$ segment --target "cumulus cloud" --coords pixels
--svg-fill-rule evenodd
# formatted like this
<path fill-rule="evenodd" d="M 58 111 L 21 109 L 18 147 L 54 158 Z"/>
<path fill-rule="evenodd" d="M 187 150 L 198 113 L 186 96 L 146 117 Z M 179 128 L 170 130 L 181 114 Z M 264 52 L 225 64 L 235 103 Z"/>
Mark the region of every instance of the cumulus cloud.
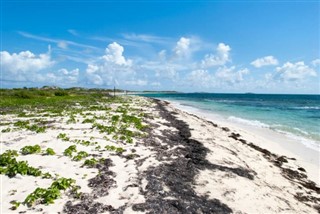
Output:
<path fill-rule="evenodd" d="M 275 78 L 280 78 L 280 80 L 287 81 L 297 81 L 302 80 L 308 77 L 316 77 L 317 75 L 316 71 L 308 66 L 303 63 L 305 62 L 301 61 L 300 62 L 294 63 L 288 62 L 283 65 L 284 66 L 278 67 L 276 69 L 277 73 L 275 76 Z"/>
<path fill-rule="evenodd" d="M 244 80 L 244 75 L 249 74 L 249 70 L 246 68 L 238 70 L 237 71 L 235 66 L 233 66 L 229 68 L 227 67 L 220 67 L 215 74 L 215 77 L 230 84 L 238 83 Z"/>
<path fill-rule="evenodd" d="M 135 73 L 132 67 L 134 62 L 130 59 L 126 59 L 124 55 L 123 56 L 124 51 L 124 47 L 114 41 L 113 43 L 109 44 L 105 51 L 105 55 L 101 56 L 97 60 L 93 62 L 88 64 L 86 71 L 86 75 L 88 82 L 97 85 L 111 85 L 126 84 L 125 81 L 130 77 L 134 76 Z"/>
<path fill-rule="evenodd" d="M 162 61 L 166 60 L 166 56 L 167 58 L 166 54 L 167 56 L 166 50 L 161 50 L 158 54 L 160 60 Z"/>
<path fill-rule="evenodd" d="M 211 76 L 207 70 L 200 69 L 199 69 L 191 71 L 187 76 L 186 81 L 187 84 L 191 84 L 193 86 L 199 86 L 200 83 L 201 87 L 205 87 L 207 88 L 213 85 L 214 85 L 214 80 L 212 74 Z"/>
<path fill-rule="evenodd" d="M 105 61 L 113 63 L 117 65 L 130 66 L 131 66 L 132 62 L 132 60 L 126 60 L 124 56 L 123 55 L 124 49 L 122 46 L 115 42 L 112 43 L 107 46 L 106 51 L 106 55 L 105 55 L 101 58 L 105 59 Z"/>
<path fill-rule="evenodd" d="M 175 56 L 179 57 L 180 58 L 184 57 L 188 57 L 190 53 L 190 40 L 189 38 L 181 37 L 177 43 L 174 49 Z"/>
<path fill-rule="evenodd" d="M 47 73 L 39 73 L 34 76 L 33 81 L 34 81 L 46 84 L 51 84 L 59 86 L 69 86 L 78 83 L 79 77 L 79 69 L 77 68 L 72 70 L 68 70 L 68 69 L 63 68 L 56 71 L 52 71 Z"/>
<path fill-rule="evenodd" d="M 255 67 L 258 68 L 265 66 L 274 65 L 278 65 L 278 60 L 273 56 L 266 56 L 262 58 L 259 58 L 250 63 Z"/>
<path fill-rule="evenodd" d="M 148 81 L 139 79 L 135 80 L 136 79 L 132 80 L 129 80 L 125 81 L 125 84 L 137 86 L 144 86 L 148 84 Z"/>
<path fill-rule="evenodd" d="M 1 65 L 2 73 L 3 77 L 8 80 L 19 81 L 33 81 L 38 78 L 39 75 L 38 72 L 47 69 L 55 63 L 51 60 L 50 47 L 49 52 L 37 55 L 29 51 L 23 51 L 19 53 L 10 53 L 6 51 L 0 51 Z"/>
<path fill-rule="evenodd" d="M 314 60 L 310 63 L 314 66 L 316 66 L 320 65 L 320 59 L 316 59 Z"/>
<path fill-rule="evenodd" d="M 230 53 L 231 49 L 230 46 L 226 45 L 223 43 L 219 43 L 216 49 L 216 55 L 210 54 L 205 55 L 205 57 L 202 61 L 201 63 L 203 68 L 207 68 L 215 66 L 223 65 L 230 61 Z"/>
<path fill-rule="evenodd" d="M 19 53 L 14 53 L 10 54 L 9 52 L 5 51 L 0 51 L 2 69 L 6 72 L 11 73 L 19 73 L 19 72 L 23 73 L 37 71 L 50 67 L 50 66 L 55 62 L 51 61 L 50 52 L 43 54 L 39 54 L 38 56 L 33 53 L 29 51 L 23 51 Z"/>
<path fill-rule="evenodd" d="M 71 70 L 70 71 L 64 68 L 58 70 L 58 81 L 60 81 L 66 83 L 76 83 L 78 82 L 79 74 L 79 70 L 78 68 Z"/>

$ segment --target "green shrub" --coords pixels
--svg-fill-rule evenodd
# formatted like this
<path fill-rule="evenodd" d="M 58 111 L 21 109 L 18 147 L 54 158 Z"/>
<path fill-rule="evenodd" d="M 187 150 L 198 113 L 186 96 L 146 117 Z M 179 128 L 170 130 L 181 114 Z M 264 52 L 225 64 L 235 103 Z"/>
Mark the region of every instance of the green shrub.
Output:
<path fill-rule="evenodd" d="M 95 158 L 93 158 L 85 160 L 84 164 L 82 165 L 90 167 L 94 167 L 98 162 Z"/>
<path fill-rule="evenodd" d="M 44 133 L 46 129 L 45 127 L 41 127 L 35 124 L 31 125 L 33 126 L 29 126 L 25 127 L 29 130 L 34 131 L 37 133 Z"/>
<path fill-rule="evenodd" d="M 70 146 L 66 149 L 64 149 L 66 150 L 62 153 L 66 156 L 72 157 L 72 153 L 77 151 L 76 146 L 77 145 L 74 145 Z"/>
<path fill-rule="evenodd" d="M 108 145 L 104 147 L 109 151 L 114 151 L 118 153 L 121 153 L 125 151 L 126 150 L 120 147 L 111 146 Z"/>
<path fill-rule="evenodd" d="M 18 121 L 14 123 L 14 126 L 21 128 L 25 128 L 28 124 L 29 126 L 29 121 Z"/>
<path fill-rule="evenodd" d="M 81 152 L 77 152 L 79 153 L 75 156 L 74 156 L 72 160 L 77 161 L 79 161 L 83 159 L 84 158 L 88 157 L 88 153 L 84 151 L 79 151 Z"/>
<path fill-rule="evenodd" d="M 33 192 L 27 196 L 23 203 L 30 207 L 37 203 L 38 202 L 41 204 L 50 204 L 54 203 L 54 200 L 58 199 L 61 195 L 61 190 L 66 190 L 73 187 L 75 182 L 75 180 L 68 178 L 70 179 L 64 178 L 60 178 L 58 179 L 52 183 L 50 187 L 46 189 L 44 188 L 38 188 Z"/>
<path fill-rule="evenodd" d="M 27 162 L 25 161 L 19 161 L 19 162 L 12 156 L 6 153 L 5 153 L 0 156 L 0 164 L 1 162 L 0 173 L 3 174 L 4 174 L 10 177 L 13 177 L 18 174 L 25 175 L 40 176 L 42 173 L 39 169 L 29 166 Z"/>
<path fill-rule="evenodd" d="M 31 154 L 40 153 L 41 151 L 41 147 L 39 145 L 35 145 L 33 146 L 27 146 L 23 147 L 20 151 L 22 155 L 26 155 Z"/>
<path fill-rule="evenodd" d="M 57 138 L 62 140 L 65 141 L 69 141 L 70 140 L 69 136 L 68 138 L 66 133 L 60 133 L 57 137 Z"/>
<path fill-rule="evenodd" d="M 11 128 L 7 127 L 9 128 L 4 129 L 0 132 L 5 133 L 12 131 L 11 130 Z"/>
<path fill-rule="evenodd" d="M 20 90 L 22 91 L 18 91 L 14 93 L 14 95 L 16 98 L 25 99 L 29 99 L 33 98 L 33 96 L 30 92 L 24 91 Z"/>
<path fill-rule="evenodd" d="M 86 123 L 94 123 L 95 121 L 95 120 L 93 117 L 92 119 L 86 118 L 87 119 L 83 120 L 82 124 L 83 122 L 83 124 Z"/>
<path fill-rule="evenodd" d="M 45 154 L 48 155 L 55 155 L 56 154 L 54 150 L 51 148 L 47 148 Z"/>
<path fill-rule="evenodd" d="M 68 96 L 68 92 L 61 90 L 57 91 L 53 94 L 56 96 Z"/>

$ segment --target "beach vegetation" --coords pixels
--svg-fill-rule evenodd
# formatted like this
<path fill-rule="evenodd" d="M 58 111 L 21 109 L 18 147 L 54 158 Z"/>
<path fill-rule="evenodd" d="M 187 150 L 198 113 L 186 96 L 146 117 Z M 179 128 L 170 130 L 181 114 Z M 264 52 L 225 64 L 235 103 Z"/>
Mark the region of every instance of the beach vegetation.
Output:
<path fill-rule="evenodd" d="M 92 119 L 86 118 L 87 119 L 83 120 L 82 124 L 83 122 L 83 124 L 86 123 L 94 123 L 95 121 L 95 120 L 93 117 Z"/>
<path fill-rule="evenodd" d="M 46 128 L 42 126 L 38 126 L 37 124 L 32 124 L 31 126 L 29 121 L 20 121 L 22 120 L 15 122 L 14 125 L 16 127 L 23 129 L 23 128 L 31 131 L 35 131 L 37 133 L 41 133 L 45 132 Z"/>
<path fill-rule="evenodd" d="M 53 176 L 49 173 L 47 172 L 42 174 L 42 178 L 47 179 L 51 179 Z"/>
<path fill-rule="evenodd" d="M 67 91 L 61 90 L 59 90 L 53 93 L 55 94 L 53 95 L 58 96 L 68 96 L 69 95 Z"/>
<path fill-rule="evenodd" d="M 78 154 L 74 156 L 72 160 L 75 161 L 79 161 L 83 159 L 84 158 L 85 158 L 89 156 L 87 152 L 83 151 L 81 151 L 77 153 Z"/>
<path fill-rule="evenodd" d="M 32 193 L 27 196 L 23 202 L 23 204 L 28 205 L 26 206 L 31 207 L 39 203 L 40 204 L 44 204 L 48 205 L 49 204 L 53 204 L 55 200 L 61 197 L 61 190 L 74 189 L 75 185 L 75 180 L 70 178 L 59 178 L 53 182 L 49 188 L 41 188 L 39 187 L 35 189 Z"/>
<path fill-rule="evenodd" d="M 97 123 L 94 123 L 92 126 L 92 128 L 96 128 L 101 132 L 99 133 L 103 133 L 105 132 L 109 134 L 114 133 L 112 132 L 116 132 L 116 127 L 114 126 L 105 126 L 101 124 Z"/>
<path fill-rule="evenodd" d="M 56 154 L 54 150 L 51 148 L 47 148 L 45 152 L 45 155 L 55 155 Z"/>
<path fill-rule="evenodd" d="M 121 147 L 117 147 L 112 145 L 113 146 L 108 145 L 104 147 L 109 151 L 113 151 L 117 153 L 121 153 L 125 151 L 126 150 Z"/>
<path fill-rule="evenodd" d="M 14 200 L 9 203 L 13 205 L 12 206 L 10 209 L 12 210 L 16 210 L 21 204 L 22 203 L 15 200 Z"/>
<path fill-rule="evenodd" d="M 7 127 L 9 128 L 4 129 L 0 132 L 5 133 L 12 131 L 11 130 L 11 128 Z"/>
<path fill-rule="evenodd" d="M 62 140 L 65 141 L 69 141 L 70 140 L 69 136 L 68 138 L 66 133 L 59 133 L 59 136 L 58 134 L 57 138 Z"/>
<path fill-rule="evenodd" d="M 70 146 L 66 149 L 65 149 L 63 153 L 65 156 L 72 157 L 73 152 L 77 152 L 76 145 L 72 145 Z"/>
<path fill-rule="evenodd" d="M 39 145 L 36 145 L 32 146 L 26 146 L 22 148 L 21 149 L 20 151 L 22 155 L 27 155 L 31 154 L 40 153 L 41 151 L 41 147 Z"/>
<path fill-rule="evenodd" d="M 95 166 L 98 162 L 95 158 L 90 158 L 92 159 L 86 159 L 84 162 L 83 166 L 86 166 L 91 168 Z"/>
<path fill-rule="evenodd" d="M 0 174 L 4 174 L 10 177 L 13 177 L 18 174 L 24 175 L 39 176 L 42 174 L 41 170 L 35 168 L 28 165 L 27 161 L 17 161 L 15 157 L 19 155 L 18 154 L 15 150 L 9 150 L 0 155 Z"/>
<path fill-rule="evenodd" d="M 68 120 L 67 119 L 67 124 L 76 123 L 77 121 L 74 115 L 75 114 L 71 114 Z"/>

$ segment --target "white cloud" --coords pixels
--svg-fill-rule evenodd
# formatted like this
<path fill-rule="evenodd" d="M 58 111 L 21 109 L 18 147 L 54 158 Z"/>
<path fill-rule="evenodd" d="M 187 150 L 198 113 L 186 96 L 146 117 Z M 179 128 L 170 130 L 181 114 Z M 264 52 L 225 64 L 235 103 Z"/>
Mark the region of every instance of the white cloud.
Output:
<path fill-rule="evenodd" d="M 56 71 L 45 73 L 38 73 L 33 77 L 32 81 L 40 83 L 48 84 L 52 84 L 58 86 L 69 86 L 78 83 L 79 79 L 79 70 L 78 68 L 71 70 L 70 71 L 64 68 L 63 68 Z"/>
<path fill-rule="evenodd" d="M 118 65 L 131 66 L 132 62 L 132 60 L 126 60 L 124 56 L 123 55 L 124 49 L 122 46 L 115 42 L 112 43 L 107 46 L 106 51 L 106 55 L 103 56 L 103 60 L 104 58 L 107 62 L 111 62 L 114 63 Z"/>
<path fill-rule="evenodd" d="M 314 60 L 310 63 L 314 66 L 316 66 L 320 65 L 320 59 L 316 59 Z"/>
<path fill-rule="evenodd" d="M 155 72 L 155 76 L 159 78 L 159 77 L 162 78 L 167 78 L 174 81 L 174 80 L 178 79 L 179 76 L 178 72 L 174 66 L 175 65 L 171 65 L 167 64 L 169 65 L 164 65 L 161 67 L 157 68 L 157 70 Z"/>
<path fill-rule="evenodd" d="M 24 32 L 17 32 L 22 36 L 27 38 L 34 39 L 40 41 L 50 42 L 57 44 L 58 47 L 70 46 L 80 47 L 81 48 L 92 49 L 97 50 L 98 48 L 93 46 L 79 43 L 71 41 L 64 40 L 58 39 L 54 39 L 46 37 L 39 36 Z"/>
<path fill-rule="evenodd" d="M 58 69 L 58 74 L 61 74 L 58 77 L 58 81 L 65 83 L 76 83 L 78 82 L 79 74 L 79 70 L 78 68 L 68 71 L 68 70 L 64 68 L 59 70 Z"/>
<path fill-rule="evenodd" d="M 86 70 L 86 75 L 88 82 L 97 85 L 114 85 L 114 84 L 122 86 L 127 83 L 125 81 L 131 78 L 135 75 L 133 68 L 133 61 L 130 59 L 126 59 L 124 55 L 123 56 L 124 51 L 124 47 L 115 42 L 109 44 L 106 50 L 106 54 L 102 56 L 97 58 L 94 62 L 89 63 Z"/>
<path fill-rule="evenodd" d="M 167 44 L 171 42 L 171 39 L 166 37 L 161 37 L 152 35 L 144 34 L 138 34 L 132 33 L 130 34 L 123 34 L 123 37 L 128 40 L 150 43 Z"/>
<path fill-rule="evenodd" d="M 57 46 L 63 49 L 67 49 L 68 47 L 68 43 L 64 41 L 59 41 L 57 44 Z"/>
<path fill-rule="evenodd" d="M 199 69 L 198 70 L 194 70 L 190 72 L 187 76 L 186 80 L 186 84 L 197 87 L 200 86 L 200 88 L 205 87 L 205 88 L 209 88 L 209 87 L 214 85 L 214 80 L 212 74 L 211 76 L 207 70 Z"/>
<path fill-rule="evenodd" d="M 207 54 L 204 59 L 205 60 L 202 60 L 201 64 L 203 68 L 207 68 L 215 66 L 223 65 L 230 61 L 230 53 L 231 49 L 230 46 L 226 45 L 223 43 L 219 43 L 217 48 L 216 49 L 216 55 L 211 54 Z"/>
<path fill-rule="evenodd" d="M 215 74 L 215 77 L 230 84 L 238 83 L 244 80 L 243 76 L 249 74 L 249 70 L 246 68 L 238 70 L 235 69 L 235 66 L 233 66 L 229 68 L 225 67 L 220 67 Z"/>
<path fill-rule="evenodd" d="M 259 58 L 255 60 L 252 63 L 251 61 L 251 65 L 253 65 L 255 67 L 259 68 L 265 66 L 274 65 L 278 65 L 278 61 L 275 57 L 271 56 L 266 56 L 262 58 Z"/>
<path fill-rule="evenodd" d="M 69 29 L 68 32 L 74 36 L 79 36 L 79 35 L 77 31 L 73 29 Z"/>
<path fill-rule="evenodd" d="M 180 57 L 178 58 L 188 57 L 190 53 L 190 40 L 189 38 L 181 37 L 177 43 L 174 49 L 175 56 Z"/>
<path fill-rule="evenodd" d="M 287 81 L 297 81 L 302 80 L 308 77 L 316 77 L 317 75 L 316 71 L 308 66 L 303 63 L 305 62 L 299 61 L 301 62 L 294 63 L 288 62 L 283 65 L 284 66 L 278 67 L 276 69 L 277 73 L 275 76 L 275 78 L 280 78 L 280 80 Z"/>
<path fill-rule="evenodd" d="M 166 60 L 166 50 L 161 50 L 158 54 L 158 55 L 161 61 L 162 59 L 162 61 Z"/>
<path fill-rule="evenodd" d="M 10 54 L 9 52 L 5 51 L 0 51 L 1 65 L 3 75 L 6 79 L 10 80 L 14 80 L 25 81 L 30 80 L 35 77 L 37 72 L 48 68 L 54 64 L 54 61 L 51 60 L 50 49 L 49 47 L 49 52 L 37 55 L 29 51 L 23 51 L 19 53 L 14 53 Z"/>
<path fill-rule="evenodd" d="M 137 86 L 144 86 L 148 84 L 148 81 L 139 79 L 135 80 L 129 80 L 125 81 L 125 84 Z"/>

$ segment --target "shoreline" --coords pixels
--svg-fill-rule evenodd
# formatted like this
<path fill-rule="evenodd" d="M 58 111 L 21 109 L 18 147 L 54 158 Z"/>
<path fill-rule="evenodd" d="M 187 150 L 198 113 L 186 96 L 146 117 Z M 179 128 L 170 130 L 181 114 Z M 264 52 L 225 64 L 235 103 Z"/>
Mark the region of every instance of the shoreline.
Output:
<path fill-rule="evenodd" d="M 26 114 L 26 118 L 11 114 L 3 116 L 5 125 L 0 126 L 2 130 L 12 129 L 2 133 L 1 145 L 4 152 L 13 149 L 20 150 L 17 160 L 28 161 L 29 165 L 51 174 L 51 179 L 19 174 L 12 177 L 0 174 L 3 188 L 1 192 L 1 212 L 6 213 L 24 212 L 29 213 L 57 212 L 72 213 L 195 213 L 199 212 L 206 213 L 316 213 L 320 211 L 320 187 L 308 179 L 304 169 L 297 165 L 297 161 L 288 156 L 281 156 L 257 145 L 242 132 L 207 120 L 174 107 L 168 102 L 149 98 L 123 96 L 116 100 L 107 98 L 103 104 L 102 100 L 98 105 L 77 105 L 69 111 L 74 112 L 72 117 L 67 114 L 46 116 Z M 60 191 L 61 196 L 56 199 L 53 204 L 46 205 L 38 198 L 30 207 L 23 203 L 24 198 L 38 188 L 47 188 L 53 182 L 63 177 L 72 178 L 81 189 Z M 38 122 L 45 126 L 45 133 L 39 133 L 23 128 L 15 128 L 14 123 L 30 120 L 30 124 Z M 20 149 L 29 144 L 33 145 L 40 144 L 41 153 L 23 155 Z M 125 138 L 116 137 L 124 131 L 121 127 L 126 128 L 126 136 L 136 132 L 129 143 Z M 76 145 L 78 154 L 74 152 L 71 156 L 65 154 L 70 145 Z M 11 201 L 22 202 L 15 210 L 11 210 Z M 46 155 L 42 152 L 51 147 L 57 154 Z M 75 159 L 84 150 L 88 156 L 80 160 Z M 97 162 L 89 166 L 83 164 L 95 157 Z M 120 149 L 120 153 L 110 149 L 111 146 Z M 137 117 L 129 123 L 130 116 Z M 109 133 L 110 128 L 114 126 L 115 130 Z"/>
<path fill-rule="evenodd" d="M 176 101 L 164 100 L 170 103 L 173 107 L 179 109 L 188 113 L 196 115 L 202 118 L 202 119 L 217 123 L 221 126 L 227 127 L 231 129 L 239 132 L 243 134 L 247 140 L 249 139 L 259 146 L 269 150 L 277 154 L 285 155 L 297 159 L 298 164 L 305 168 L 307 172 L 310 179 L 320 185 L 320 150 L 316 150 L 309 147 L 286 136 L 286 135 L 270 129 L 262 127 L 256 127 L 248 125 L 232 122 L 215 113 L 208 111 L 202 110 L 195 107 L 189 106 L 185 106 Z"/>

